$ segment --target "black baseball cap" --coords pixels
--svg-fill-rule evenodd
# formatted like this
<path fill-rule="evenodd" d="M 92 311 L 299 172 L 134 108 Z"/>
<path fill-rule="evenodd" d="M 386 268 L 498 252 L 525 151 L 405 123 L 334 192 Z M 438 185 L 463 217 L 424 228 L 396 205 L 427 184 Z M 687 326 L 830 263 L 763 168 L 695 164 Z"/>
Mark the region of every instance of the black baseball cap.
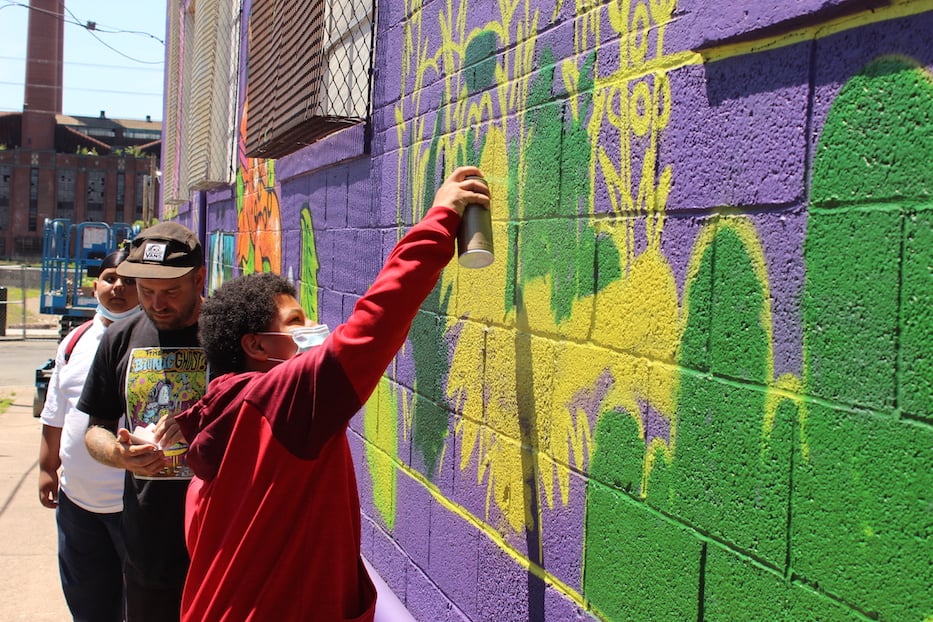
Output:
<path fill-rule="evenodd" d="M 195 233 L 183 225 L 173 222 L 161 222 L 142 231 L 133 239 L 128 257 L 117 268 L 117 275 L 134 278 L 172 279 L 182 276 L 205 264 L 202 247 Z"/>

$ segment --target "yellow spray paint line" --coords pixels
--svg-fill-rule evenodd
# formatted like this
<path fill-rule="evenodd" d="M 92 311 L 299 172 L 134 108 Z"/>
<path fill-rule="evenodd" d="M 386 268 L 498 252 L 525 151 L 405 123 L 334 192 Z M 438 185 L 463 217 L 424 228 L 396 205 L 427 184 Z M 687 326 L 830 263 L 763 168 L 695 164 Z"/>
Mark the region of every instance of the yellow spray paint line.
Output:
<path fill-rule="evenodd" d="M 719 46 L 702 50 L 701 54 L 705 63 L 790 46 L 804 41 L 820 39 L 860 27 L 933 11 L 933 2 L 929 0 L 892 0 L 890 5 L 864 11 L 831 19 L 820 23 L 791 30 L 769 37 Z"/>
<path fill-rule="evenodd" d="M 523 568 L 542 580 L 548 585 L 560 591 L 566 595 L 584 610 L 595 613 L 590 605 L 580 593 L 541 567 L 531 562 L 504 539 L 500 533 L 476 517 L 466 508 L 444 496 L 442 492 L 422 474 L 402 464 L 396 462 L 398 470 L 423 486 L 435 499 L 443 507 L 458 516 L 484 534 Z M 371 444 L 367 451 L 374 449 L 379 451 L 383 450 Z"/>
<path fill-rule="evenodd" d="M 688 50 L 664 54 L 629 67 L 622 68 L 608 76 L 596 77 L 595 84 L 597 88 L 641 79 L 651 75 L 694 65 L 699 65 L 781 48 L 807 41 L 820 39 L 860 27 L 933 11 L 933 0 L 892 0 L 891 5 L 835 18 L 820 23 L 791 30 L 767 37 L 695 50 Z"/>

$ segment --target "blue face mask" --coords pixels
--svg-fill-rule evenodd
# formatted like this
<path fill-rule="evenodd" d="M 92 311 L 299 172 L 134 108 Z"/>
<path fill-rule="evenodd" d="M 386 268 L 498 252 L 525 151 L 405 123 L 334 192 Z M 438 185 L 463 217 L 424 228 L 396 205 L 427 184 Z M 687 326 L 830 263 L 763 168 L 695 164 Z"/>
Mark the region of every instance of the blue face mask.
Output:
<path fill-rule="evenodd" d="M 297 328 L 289 332 L 298 349 L 298 353 L 306 351 L 315 346 L 322 344 L 326 338 L 330 333 L 328 326 L 324 324 L 318 324 L 313 326 Z"/>
<path fill-rule="evenodd" d="M 129 317 L 134 316 L 142 310 L 138 305 L 126 311 L 119 313 L 111 311 L 102 304 L 100 302 L 97 307 L 96 312 L 108 320 L 112 322 Z"/>
<path fill-rule="evenodd" d="M 286 335 L 291 337 L 297 347 L 296 355 L 323 343 L 326 338 L 330 333 L 328 326 L 325 324 L 318 324 L 313 326 L 296 328 L 287 332 L 261 332 L 255 334 L 276 335 Z M 269 357 L 269 360 L 276 362 L 284 362 L 284 359 L 280 359 Z"/>

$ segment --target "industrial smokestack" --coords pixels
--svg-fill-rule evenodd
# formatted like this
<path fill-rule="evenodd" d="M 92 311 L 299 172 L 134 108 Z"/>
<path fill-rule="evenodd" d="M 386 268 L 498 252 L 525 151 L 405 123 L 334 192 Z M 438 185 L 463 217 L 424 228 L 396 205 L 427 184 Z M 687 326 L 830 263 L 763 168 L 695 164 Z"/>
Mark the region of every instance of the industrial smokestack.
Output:
<path fill-rule="evenodd" d="M 54 149 L 55 115 L 62 113 L 63 79 L 63 22 L 64 0 L 30 0 L 28 23 L 27 55 L 22 126 L 22 135 L 28 143 L 27 147 L 34 150 Z"/>
<path fill-rule="evenodd" d="M 28 23 L 27 56 L 24 97 L 24 112 L 55 114 L 61 114 L 63 93 L 63 22 L 64 0 L 30 0 Z"/>

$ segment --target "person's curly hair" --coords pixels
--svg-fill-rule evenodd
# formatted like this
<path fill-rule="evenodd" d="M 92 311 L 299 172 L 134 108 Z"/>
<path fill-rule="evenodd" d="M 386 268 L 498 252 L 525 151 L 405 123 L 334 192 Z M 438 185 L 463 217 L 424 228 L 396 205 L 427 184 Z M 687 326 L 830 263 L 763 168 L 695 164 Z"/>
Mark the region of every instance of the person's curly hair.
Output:
<path fill-rule="evenodd" d="M 212 378 L 226 373 L 244 371 L 246 359 L 240 344 L 241 337 L 247 334 L 266 331 L 278 312 L 276 296 L 282 294 L 297 297 L 295 287 L 285 278 L 273 273 L 256 273 L 235 278 L 224 283 L 210 296 L 203 303 L 199 319 L 199 340 L 205 351 Z"/>

